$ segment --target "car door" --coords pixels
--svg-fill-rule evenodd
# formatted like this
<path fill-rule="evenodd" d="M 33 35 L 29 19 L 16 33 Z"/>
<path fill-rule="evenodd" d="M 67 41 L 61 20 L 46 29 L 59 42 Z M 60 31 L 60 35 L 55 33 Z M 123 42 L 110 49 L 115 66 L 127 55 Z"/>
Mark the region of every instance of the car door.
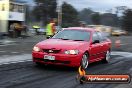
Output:
<path fill-rule="evenodd" d="M 101 49 L 103 50 L 102 53 L 104 57 L 106 53 L 110 48 L 110 44 L 109 41 L 106 40 L 108 39 L 107 36 L 104 35 L 106 34 L 98 32 L 98 34 L 101 38 Z M 103 54 L 103 52 L 104 52 L 104 53 Z"/>
<path fill-rule="evenodd" d="M 98 61 L 100 59 L 100 52 L 101 52 L 101 48 L 100 48 L 102 46 L 100 45 L 100 40 L 98 35 L 97 32 L 94 32 L 92 36 L 92 43 L 90 44 L 90 62 Z M 95 42 L 95 41 L 99 41 L 99 42 Z M 95 43 L 94 42 L 95 42 Z"/>
<path fill-rule="evenodd" d="M 103 33 L 99 32 L 97 32 L 98 36 L 99 36 L 100 44 L 100 56 L 98 57 L 104 58 L 106 51 L 106 42 L 107 44 L 105 36 L 103 36 Z"/>

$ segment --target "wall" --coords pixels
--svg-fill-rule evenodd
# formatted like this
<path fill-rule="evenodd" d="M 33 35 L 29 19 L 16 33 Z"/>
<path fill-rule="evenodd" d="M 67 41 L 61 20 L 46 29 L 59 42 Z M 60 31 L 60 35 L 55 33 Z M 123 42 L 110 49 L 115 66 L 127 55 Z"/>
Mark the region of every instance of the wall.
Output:
<path fill-rule="evenodd" d="M 8 21 L 7 21 L 9 14 L 9 0 L 0 0 L 0 32 L 7 32 L 8 25 Z"/>

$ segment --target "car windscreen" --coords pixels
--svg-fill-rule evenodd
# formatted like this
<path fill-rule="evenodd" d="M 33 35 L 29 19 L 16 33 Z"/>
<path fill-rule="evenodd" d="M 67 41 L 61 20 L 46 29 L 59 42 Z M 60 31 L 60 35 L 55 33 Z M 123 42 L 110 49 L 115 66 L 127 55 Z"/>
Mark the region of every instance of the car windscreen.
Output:
<path fill-rule="evenodd" d="M 67 29 L 69 30 L 63 30 L 58 33 L 51 38 L 59 39 L 68 40 L 81 41 L 89 41 L 90 37 L 90 32 L 83 30 L 73 30 Z"/>

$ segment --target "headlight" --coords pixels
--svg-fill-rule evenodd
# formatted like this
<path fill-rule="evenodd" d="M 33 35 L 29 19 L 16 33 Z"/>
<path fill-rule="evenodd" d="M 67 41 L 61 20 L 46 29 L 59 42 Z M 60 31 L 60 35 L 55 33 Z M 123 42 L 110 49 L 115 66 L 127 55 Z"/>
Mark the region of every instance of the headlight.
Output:
<path fill-rule="evenodd" d="M 39 52 L 40 50 L 40 48 L 35 46 L 33 47 L 33 51 Z"/>
<path fill-rule="evenodd" d="M 69 50 L 65 51 L 65 54 L 70 54 L 75 55 L 79 54 L 79 51 L 77 50 Z"/>

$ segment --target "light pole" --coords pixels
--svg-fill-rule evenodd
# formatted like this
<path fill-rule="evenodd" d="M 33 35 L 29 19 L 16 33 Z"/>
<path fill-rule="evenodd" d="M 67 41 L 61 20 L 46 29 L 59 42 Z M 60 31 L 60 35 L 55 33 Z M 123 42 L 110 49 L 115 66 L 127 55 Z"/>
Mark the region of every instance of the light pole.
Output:
<path fill-rule="evenodd" d="M 63 0 L 57 0 L 57 6 L 58 18 L 58 27 L 60 31 L 62 24 L 62 8 Z"/>

